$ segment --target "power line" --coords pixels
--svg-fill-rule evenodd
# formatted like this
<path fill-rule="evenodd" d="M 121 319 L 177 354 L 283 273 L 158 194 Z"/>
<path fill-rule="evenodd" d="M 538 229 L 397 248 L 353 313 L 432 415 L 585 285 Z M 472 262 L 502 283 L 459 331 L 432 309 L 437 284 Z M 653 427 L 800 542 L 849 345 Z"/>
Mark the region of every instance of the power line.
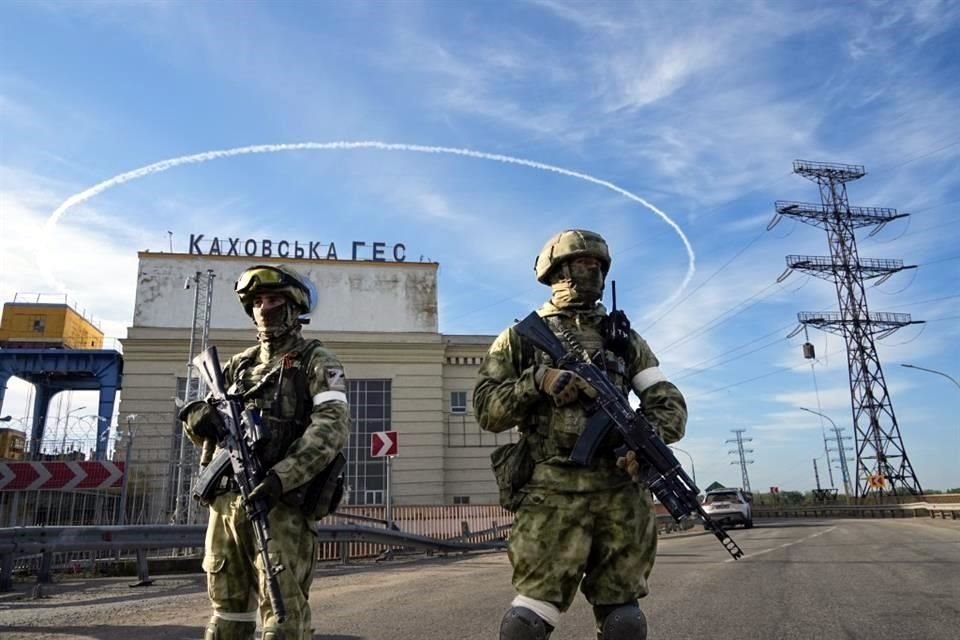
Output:
<path fill-rule="evenodd" d="M 766 229 L 765 229 L 752 239 L 725 263 L 707 278 L 698 285 L 647 325 L 640 333 L 646 333 L 649 329 L 693 295 L 731 264 L 753 245 L 758 240 L 766 234 Z"/>
<path fill-rule="evenodd" d="M 788 287 L 784 285 L 766 294 L 763 293 L 779 283 L 774 281 L 759 291 L 708 321 L 692 332 L 660 349 L 661 352 L 668 352 L 677 346 L 681 345 L 715 327 L 726 322 L 759 303 L 765 298 L 782 291 Z M 809 276 L 797 287 L 791 291 L 797 291 L 809 282 Z M 737 310 L 740 306 L 744 308 Z"/>
<path fill-rule="evenodd" d="M 762 346 L 721 362 L 715 364 L 692 372 L 688 374 L 675 377 L 671 376 L 671 380 L 677 381 L 692 377 L 748 356 L 788 340 L 786 337 L 781 337 Z"/>

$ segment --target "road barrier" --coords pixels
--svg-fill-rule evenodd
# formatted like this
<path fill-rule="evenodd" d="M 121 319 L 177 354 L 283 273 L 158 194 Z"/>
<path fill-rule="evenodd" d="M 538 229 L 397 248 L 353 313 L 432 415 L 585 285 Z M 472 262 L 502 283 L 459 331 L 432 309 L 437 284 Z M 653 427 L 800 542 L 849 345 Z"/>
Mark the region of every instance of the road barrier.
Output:
<path fill-rule="evenodd" d="M 753 518 L 783 518 L 806 517 L 831 518 L 892 518 L 925 517 L 949 519 L 960 519 L 960 504 L 934 504 L 926 502 L 907 502 L 898 504 L 827 505 L 781 506 L 753 506 Z"/>
<path fill-rule="evenodd" d="M 138 581 L 130 586 L 145 586 L 152 583 L 148 570 L 148 550 L 203 547 L 206 525 L 139 525 L 141 526 L 25 527 L 0 529 L 0 592 L 11 590 L 15 557 L 27 555 L 38 556 L 37 582 L 50 582 L 56 554 L 62 555 L 72 552 L 100 552 L 117 553 L 135 551 Z M 483 531 L 467 534 L 456 540 L 446 540 L 395 530 L 356 525 L 319 525 L 318 537 L 321 542 L 338 545 L 343 552 L 342 559 L 346 560 L 346 551 L 351 544 L 374 545 L 380 548 L 399 548 L 431 553 L 459 553 L 505 548 L 504 540 L 471 541 L 470 538 L 492 533 Z"/>

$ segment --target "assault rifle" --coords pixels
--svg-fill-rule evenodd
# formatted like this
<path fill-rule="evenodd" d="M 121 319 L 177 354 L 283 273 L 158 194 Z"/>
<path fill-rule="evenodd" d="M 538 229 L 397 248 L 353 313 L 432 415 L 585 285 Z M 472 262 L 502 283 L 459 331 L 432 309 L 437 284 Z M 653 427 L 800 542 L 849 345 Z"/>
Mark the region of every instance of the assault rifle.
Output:
<path fill-rule="evenodd" d="M 203 382 L 211 392 L 214 405 L 222 418 L 223 428 L 218 438 L 220 447 L 229 453 L 230 466 L 239 489 L 248 518 L 253 525 L 256 546 L 265 570 L 267 591 L 271 606 L 278 622 L 283 622 L 286 616 L 285 606 L 281 595 L 277 575 L 285 569 L 281 564 L 272 564 L 268 552 L 268 542 L 270 538 L 268 519 L 269 504 L 265 499 L 249 500 L 250 493 L 264 479 L 266 472 L 254 452 L 255 445 L 265 437 L 258 418 L 251 412 L 245 409 L 239 397 L 228 394 L 216 347 L 211 346 L 194 358 L 193 362 Z"/>
<path fill-rule="evenodd" d="M 566 340 L 567 347 L 536 312 L 532 312 L 514 327 L 515 331 L 551 357 L 556 367 L 576 373 L 598 392 L 597 398 L 584 405 L 588 415 L 587 426 L 578 439 L 570 456 L 571 461 L 582 466 L 590 464 L 600 444 L 613 428 L 621 435 L 624 444 L 615 451 L 618 457 L 632 449 L 647 470 L 645 483 L 678 523 L 696 514 L 702 518 L 705 528 L 713 532 L 734 559 L 739 559 L 744 553 L 718 523 L 714 522 L 698 502 L 699 489 L 684 471 L 673 453 L 658 436 L 656 430 L 642 414 L 633 410 L 626 397 L 593 362 L 583 347 L 569 336 Z"/>

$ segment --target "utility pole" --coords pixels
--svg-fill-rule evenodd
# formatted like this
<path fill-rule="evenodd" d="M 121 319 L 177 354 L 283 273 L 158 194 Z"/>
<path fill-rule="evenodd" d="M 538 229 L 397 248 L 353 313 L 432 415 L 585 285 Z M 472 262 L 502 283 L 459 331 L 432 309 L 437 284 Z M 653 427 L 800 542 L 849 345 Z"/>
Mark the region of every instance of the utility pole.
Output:
<path fill-rule="evenodd" d="M 890 222 L 908 216 L 890 208 L 852 207 L 848 203 L 846 183 L 863 177 L 866 173 L 863 166 L 812 162 L 798 160 L 793 163 L 793 172 L 818 184 L 821 204 L 779 201 L 775 204 L 777 215 L 767 228 L 772 228 L 781 216 L 789 216 L 826 230 L 831 256 L 787 255 L 787 269 L 778 280 L 782 281 L 794 270 L 803 271 L 822 279 L 834 282 L 840 312 L 799 312 L 798 319 L 803 327 L 810 325 L 841 336 L 845 339 L 857 458 L 856 497 L 875 495 L 921 494 L 922 490 L 905 450 L 874 340 L 884 338 L 903 326 L 919 323 L 908 314 L 869 312 L 864 281 L 876 278 L 878 285 L 902 270 L 914 268 L 903 264 L 902 260 L 860 258 L 854 229 L 876 225 L 873 235 Z"/>
<path fill-rule="evenodd" d="M 735 433 L 735 438 L 726 440 L 726 443 L 737 443 L 737 449 L 732 449 L 727 452 L 730 454 L 738 454 L 738 460 L 730 462 L 733 464 L 739 464 L 741 468 L 743 491 L 752 492 L 747 470 L 747 465 L 753 463 L 753 460 L 747 460 L 745 454 L 753 453 L 753 449 L 744 449 L 744 442 L 749 442 L 753 439 L 742 435 L 746 429 L 733 429 L 732 432 Z"/>
<path fill-rule="evenodd" d="M 822 489 L 818 469 L 817 463 L 817 459 L 813 457 L 813 465 L 815 477 L 817 491 L 822 493 Z"/>

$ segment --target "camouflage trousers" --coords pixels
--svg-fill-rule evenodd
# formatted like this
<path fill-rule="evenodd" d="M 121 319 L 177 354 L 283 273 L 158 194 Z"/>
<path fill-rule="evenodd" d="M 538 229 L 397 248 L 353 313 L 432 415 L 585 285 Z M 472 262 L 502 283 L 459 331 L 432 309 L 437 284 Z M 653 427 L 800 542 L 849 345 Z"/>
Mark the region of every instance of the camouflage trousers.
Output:
<path fill-rule="evenodd" d="M 592 605 L 611 605 L 624 603 L 648 595 L 647 581 L 655 560 L 657 544 L 656 518 L 649 492 L 635 484 L 613 490 L 578 493 L 551 492 L 542 488 L 531 489 L 515 515 L 510 538 L 508 554 L 513 568 L 513 585 L 520 595 L 553 604 L 562 612 L 570 608 L 578 586 Z"/>
<path fill-rule="evenodd" d="M 210 640 L 253 640 L 258 612 L 264 640 L 304 640 L 312 637 L 311 614 L 308 597 L 314 571 L 318 544 L 311 524 L 298 509 L 282 504 L 275 506 L 269 514 L 270 540 L 268 544 L 268 554 L 273 564 L 281 564 L 285 568 L 278 575 L 279 586 L 286 610 L 286 618 L 282 624 L 277 623 L 267 594 L 264 567 L 256 546 L 253 527 L 246 515 L 239 494 L 230 492 L 217 497 L 211 506 L 205 542 L 204 570 L 207 574 L 208 593 L 214 612 L 208 627 L 216 629 L 216 634 L 207 633 Z"/>

